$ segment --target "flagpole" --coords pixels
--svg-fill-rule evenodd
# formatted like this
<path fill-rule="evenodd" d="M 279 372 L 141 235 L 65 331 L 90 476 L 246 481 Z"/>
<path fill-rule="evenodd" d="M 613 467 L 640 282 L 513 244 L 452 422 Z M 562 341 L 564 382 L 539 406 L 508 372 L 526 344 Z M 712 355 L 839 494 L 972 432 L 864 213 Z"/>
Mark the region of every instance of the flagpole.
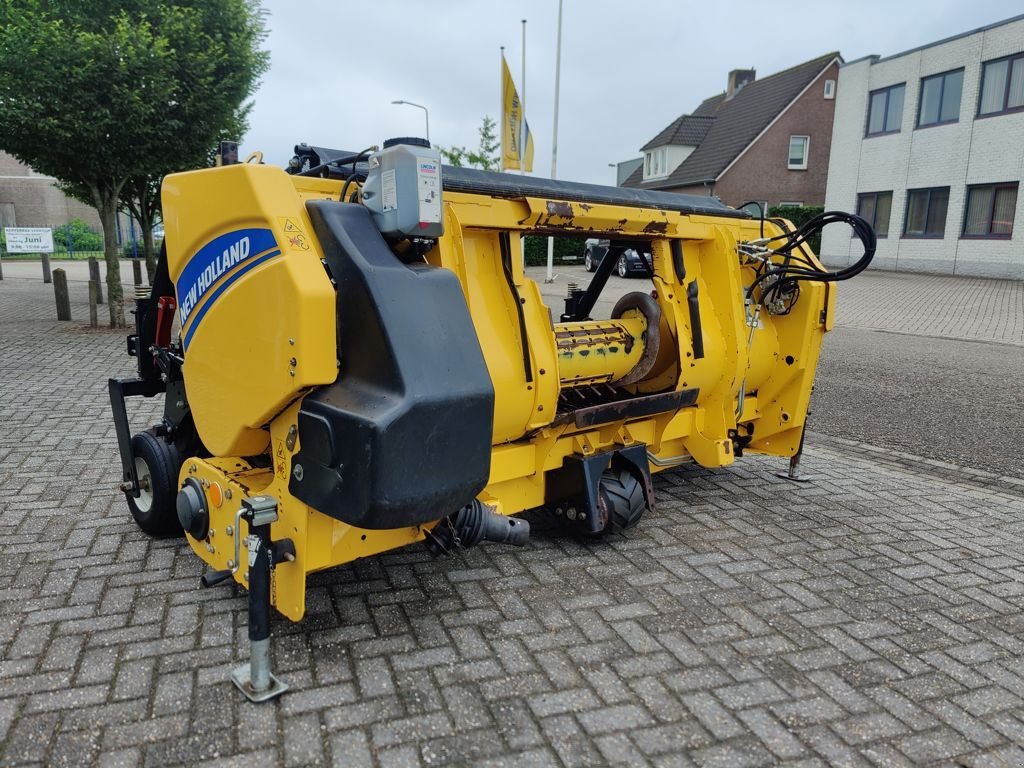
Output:
<path fill-rule="evenodd" d="M 520 103 L 523 127 L 526 126 L 525 112 L 526 92 L 526 28 L 527 20 L 522 18 L 522 95 Z M 525 176 L 524 163 L 524 158 L 521 156 L 524 143 L 522 135 L 520 138 L 520 174 Z"/>
<path fill-rule="evenodd" d="M 560 69 L 563 0 L 559 0 L 556 55 L 554 102 L 554 118 L 552 140 L 552 151 L 551 178 L 556 179 L 557 142 L 558 128 Z M 554 279 L 553 271 L 554 243 L 553 237 L 549 236 L 548 243 L 546 283 L 552 283 Z"/>
<path fill-rule="evenodd" d="M 498 122 L 500 139 L 500 155 L 498 172 L 504 172 L 504 166 L 505 148 L 504 141 L 505 129 L 504 106 L 504 46 L 500 46 L 501 65 L 499 69 L 500 74 L 499 77 L 499 108 L 498 112 L 499 118 Z"/>

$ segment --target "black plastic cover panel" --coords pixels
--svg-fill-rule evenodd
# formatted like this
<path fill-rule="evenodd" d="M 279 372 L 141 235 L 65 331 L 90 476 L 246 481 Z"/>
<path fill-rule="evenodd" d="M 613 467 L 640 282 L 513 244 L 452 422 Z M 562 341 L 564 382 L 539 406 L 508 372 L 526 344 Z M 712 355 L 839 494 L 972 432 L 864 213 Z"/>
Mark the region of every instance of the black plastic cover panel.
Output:
<path fill-rule="evenodd" d="M 452 271 L 423 264 L 406 266 L 392 253 L 363 206 L 320 200 L 306 205 L 337 291 L 340 372 L 337 381 L 305 397 L 298 418 L 300 449 L 294 456 L 289 490 L 295 497 L 327 515 L 365 529 L 390 529 L 436 520 L 471 502 L 488 482 L 495 394 L 461 287 Z M 302 465 L 301 480 L 296 479 L 295 465 Z"/>

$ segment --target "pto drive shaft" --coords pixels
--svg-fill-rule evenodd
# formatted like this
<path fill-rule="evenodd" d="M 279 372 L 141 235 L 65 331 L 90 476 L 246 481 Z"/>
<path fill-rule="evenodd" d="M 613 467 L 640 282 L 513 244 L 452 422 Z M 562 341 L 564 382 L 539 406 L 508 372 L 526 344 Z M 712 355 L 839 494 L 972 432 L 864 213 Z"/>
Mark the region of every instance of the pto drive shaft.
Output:
<path fill-rule="evenodd" d="M 439 521 L 432 530 L 427 532 L 425 542 L 429 550 L 436 555 L 447 554 L 454 548 L 467 549 L 483 541 L 488 541 L 522 546 L 528 542 L 530 527 L 527 521 L 513 517 L 508 517 L 494 513 L 491 508 L 477 499 L 454 514 Z"/>

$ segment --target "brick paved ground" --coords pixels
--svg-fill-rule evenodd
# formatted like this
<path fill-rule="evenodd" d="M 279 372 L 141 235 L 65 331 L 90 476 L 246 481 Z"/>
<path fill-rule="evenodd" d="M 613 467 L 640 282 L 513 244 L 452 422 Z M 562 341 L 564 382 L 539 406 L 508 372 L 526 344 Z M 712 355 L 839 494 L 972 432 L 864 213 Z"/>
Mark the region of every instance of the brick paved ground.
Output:
<path fill-rule="evenodd" d="M 793 486 L 774 477 L 780 461 L 748 459 L 722 471 L 680 470 L 658 477 L 659 508 L 628 536 L 601 543 L 575 541 L 541 530 L 525 550 L 486 546 L 456 558 L 435 561 L 419 547 L 372 558 L 313 578 L 307 618 L 299 625 L 275 622 L 276 667 L 294 689 L 270 706 L 242 703 L 226 677 L 246 657 L 244 597 L 228 588 L 199 591 L 200 561 L 179 541 L 151 541 L 137 531 L 115 489 L 119 473 L 104 384 L 106 376 L 130 372 L 121 334 L 52 322 L 49 288 L 13 280 L 0 283 L 0 557 L 6 576 L 0 589 L 0 764 L 97 765 L 408 765 L 469 764 L 496 765 L 1021 765 L 1024 753 L 1024 492 L 835 440 L 812 441 L 804 464 L 818 482 Z M 155 403 L 135 415 L 145 423 Z"/>

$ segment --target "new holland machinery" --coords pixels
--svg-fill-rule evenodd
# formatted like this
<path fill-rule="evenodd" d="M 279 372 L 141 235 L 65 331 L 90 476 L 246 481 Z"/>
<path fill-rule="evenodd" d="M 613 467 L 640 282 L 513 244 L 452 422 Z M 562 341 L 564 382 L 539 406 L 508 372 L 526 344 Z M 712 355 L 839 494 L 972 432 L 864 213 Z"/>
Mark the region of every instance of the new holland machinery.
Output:
<path fill-rule="evenodd" d="M 442 166 L 438 153 L 420 139 L 397 139 L 357 154 L 300 145 L 288 169 L 251 161 L 167 176 L 162 189 L 165 245 L 152 286 L 136 299 L 136 330 L 128 339 L 128 353 L 137 359 L 137 377 L 109 381 L 127 503 L 139 526 L 151 535 L 182 535 L 208 567 L 203 586 L 233 580 L 249 592 L 250 661 L 232 677 L 252 700 L 271 699 L 286 688 L 270 671 L 270 606 L 294 622 L 304 616 L 308 574 L 421 541 L 438 554 L 488 541 L 524 544 L 530 527 L 516 514 L 542 508 L 583 536 L 625 531 L 656 507 L 651 475 L 691 461 L 705 467 L 725 467 L 746 452 L 798 458 L 821 341 L 834 322 L 835 283 L 864 269 L 875 251 L 874 232 L 857 216 L 827 212 L 796 230 L 786 221 L 753 216 L 708 197 L 588 185 Z M 586 288 L 571 288 L 562 307 L 547 306 L 536 283 L 524 274 L 521 238 L 530 235 L 607 239 L 610 251 Z M 846 222 L 865 245 L 863 258 L 839 272 L 824 269 L 806 239 L 831 222 Z M 651 253 L 647 289 L 622 295 L 608 317 L 594 317 L 596 302 L 623 252 Z M 163 419 L 132 436 L 124 399 L 164 394 Z"/>

